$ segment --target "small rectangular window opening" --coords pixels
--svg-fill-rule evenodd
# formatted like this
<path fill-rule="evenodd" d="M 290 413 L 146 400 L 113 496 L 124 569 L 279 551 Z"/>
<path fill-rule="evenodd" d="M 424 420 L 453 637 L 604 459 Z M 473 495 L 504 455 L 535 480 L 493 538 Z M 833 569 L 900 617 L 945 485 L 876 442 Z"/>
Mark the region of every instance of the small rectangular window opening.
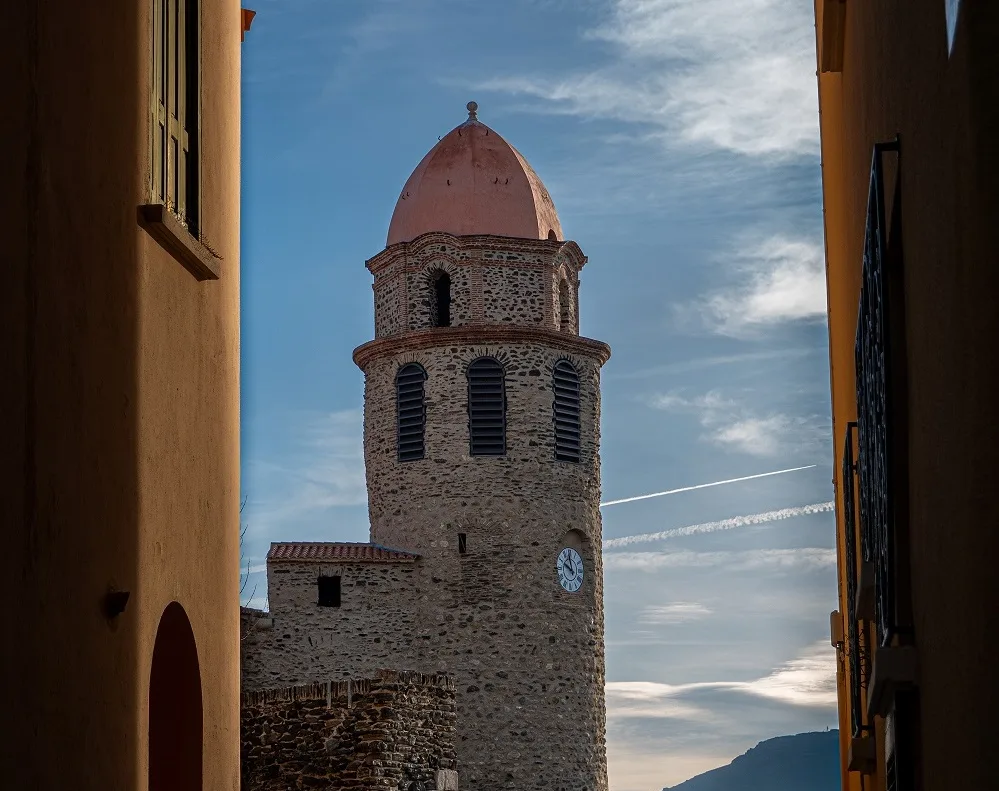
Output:
<path fill-rule="evenodd" d="M 341 607 L 341 576 L 320 576 L 318 579 L 318 605 L 324 607 Z"/>
<path fill-rule="evenodd" d="M 465 533 L 458 533 L 458 554 L 466 554 L 467 550 L 466 535 Z"/>

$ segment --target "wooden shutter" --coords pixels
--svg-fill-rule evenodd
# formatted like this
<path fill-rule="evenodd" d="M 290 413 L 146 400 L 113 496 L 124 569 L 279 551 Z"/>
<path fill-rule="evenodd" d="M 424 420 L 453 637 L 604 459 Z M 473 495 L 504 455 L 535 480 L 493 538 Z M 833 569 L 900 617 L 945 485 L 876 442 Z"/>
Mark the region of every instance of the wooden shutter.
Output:
<path fill-rule="evenodd" d="M 579 376 L 573 365 L 568 360 L 560 360 L 555 364 L 553 372 L 553 387 L 554 393 L 553 416 L 555 444 L 555 459 L 561 461 L 580 462 L 580 397 Z"/>
<path fill-rule="evenodd" d="M 197 228 L 199 193 L 198 142 L 197 138 L 199 97 L 199 17 L 197 0 L 153 0 L 153 31 L 152 52 L 153 64 L 151 129 L 152 185 L 153 201 L 164 204 L 195 233 Z"/>
<path fill-rule="evenodd" d="M 505 390 L 505 379 L 503 366 L 494 358 L 478 358 L 468 367 L 468 400 L 470 456 L 505 456 L 505 425 L 506 413 Z"/>
<path fill-rule="evenodd" d="M 397 444 L 399 461 L 412 461 L 425 458 L 425 398 L 424 383 L 426 379 L 426 372 L 419 364 L 411 363 L 399 368 L 396 378 L 397 412 Z"/>

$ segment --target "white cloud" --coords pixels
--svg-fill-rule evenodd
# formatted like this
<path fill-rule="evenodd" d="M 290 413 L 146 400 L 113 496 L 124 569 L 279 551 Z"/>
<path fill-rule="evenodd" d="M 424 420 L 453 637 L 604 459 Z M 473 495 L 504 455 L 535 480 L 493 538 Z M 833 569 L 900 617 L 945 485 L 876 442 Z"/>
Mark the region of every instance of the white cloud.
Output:
<path fill-rule="evenodd" d="M 784 348 L 757 352 L 751 352 L 740 354 L 711 356 L 651 366 L 623 372 L 612 372 L 601 377 L 606 380 L 614 380 L 648 378 L 659 376 L 690 372 L 723 365 L 735 365 L 801 358 L 815 353 L 817 349 L 803 348 Z"/>
<path fill-rule="evenodd" d="M 645 681 L 623 682 L 607 682 L 606 687 L 608 719 L 630 718 L 673 719 L 707 722 L 718 720 L 724 715 L 702 703 L 695 703 L 691 699 L 706 691 L 735 692 L 772 700 L 792 706 L 830 708 L 836 706 L 836 666 L 835 651 L 823 641 L 809 646 L 798 655 L 762 677 L 746 681 L 711 681 L 676 685 Z"/>
<path fill-rule="evenodd" d="M 762 457 L 776 457 L 792 451 L 811 448 L 828 438 L 828 419 L 818 416 L 793 416 L 778 412 L 772 412 L 762 415 L 742 407 L 735 400 L 725 397 L 716 389 L 690 398 L 678 390 L 647 396 L 646 401 L 650 407 L 673 412 L 694 414 L 706 431 L 702 438 L 717 445 L 746 454 Z"/>
<path fill-rule="evenodd" d="M 609 17 L 586 37 L 609 44 L 615 57 L 603 66 L 559 78 L 548 75 L 520 76 L 487 81 L 479 87 L 545 100 L 532 106 L 539 111 L 610 119 L 649 126 L 664 144 L 689 143 L 755 156 L 782 157 L 818 152 L 818 126 L 812 10 L 809 4 L 793 0 L 615 0 Z"/>
<path fill-rule="evenodd" d="M 700 620 L 712 614 L 712 609 L 698 602 L 673 602 L 668 604 L 658 605 L 647 605 L 638 616 L 638 622 L 652 624 L 677 624 Z"/>
<path fill-rule="evenodd" d="M 767 676 L 750 683 L 746 686 L 747 691 L 757 695 L 796 705 L 833 707 L 837 704 L 836 687 L 836 658 L 834 649 L 825 641 L 819 641 L 811 646 L 798 657 L 788 662 Z"/>
<path fill-rule="evenodd" d="M 307 415 L 300 419 L 296 441 L 281 463 L 258 459 L 250 459 L 244 486 L 248 498 L 244 521 L 250 526 L 248 535 L 269 540 L 280 540 L 285 529 L 294 527 L 297 521 L 335 507 L 363 505 L 366 501 L 366 486 L 363 461 L 362 414 L 360 409 L 347 409 L 324 414 Z"/>
<path fill-rule="evenodd" d="M 779 455 L 791 439 L 809 437 L 814 431 L 814 421 L 806 418 L 794 417 L 782 414 L 772 414 L 765 417 L 752 417 L 740 419 L 718 428 L 712 433 L 711 438 L 716 444 L 723 445 L 748 454 L 769 457 Z"/>
<path fill-rule="evenodd" d="M 722 567 L 728 572 L 743 571 L 753 572 L 762 571 L 813 571 L 834 567 L 836 563 L 836 554 L 834 549 L 811 547 L 787 549 L 757 549 L 741 551 L 725 551 L 703 552 L 687 550 L 632 552 L 612 552 L 604 555 L 604 568 L 608 571 L 634 571 L 654 573 L 664 569 Z"/>
<path fill-rule="evenodd" d="M 692 316 L 700 320 L 715 333 L 735 337 L 753 336 L 761 330 L 784 322 L 806 320 L 825 320 L 827 306 L 823 249 L 819 243 L 776 234 L 755 243 L 744 240 L 731 252 L 728 262 L 741 282 L 737 285 L 716 291 L 690 305 L 677 307 L 681 319 Z"/>
<path fill-rule="evenodd" d="M 674 390 L 663 394 L 658 394 L 649 399 L 649 404 L 655 408 L 670 411 L 692 411 L 707 415 L 712 415 L 721 410 L 730 410 L 736 406 L 732 400 L 724 398 L 716 389 L 698 396 L 688 397 L 682 395 L 680 391 Z"/>

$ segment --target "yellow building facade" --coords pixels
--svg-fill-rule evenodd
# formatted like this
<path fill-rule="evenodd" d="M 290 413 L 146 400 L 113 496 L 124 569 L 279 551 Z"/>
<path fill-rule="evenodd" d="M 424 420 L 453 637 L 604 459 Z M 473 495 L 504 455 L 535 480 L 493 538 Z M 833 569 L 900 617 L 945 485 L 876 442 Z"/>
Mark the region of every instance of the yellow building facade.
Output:
<path fill-rule="evenodd" d="M 998 734 L 994 713 L 999 697 L 991 634 L 999 607 L 999 507 L 991 491 L 999 457 L 999 365 L 999 264 L 994 230 L 999 222 L 999 45 L 999 3 L 982 0 L 815 0 L 837 520 L 839 607 L 831 616 L 831 640 L 837 651 L 843 791 L 938 791 L 995 787 Z"/>
<path fill-rule="evenodd" d="M 3 4 L 0 19 L 6 102 L 0 123 L 4 247 L 0 301 L 0 402 L 5 420 L 0 465 L 3 488 L 0 596 L 9 615 L 0 638 L 0 697 L 5 736 L 0 742 L 1 787 L 12 791 L 205 789 L 235 791 L 239 788 L 239 660 L 238 656 L 240 43 L 244 23 L 238 0 L 142 0 L 137 2 L 31 0 Z"/>

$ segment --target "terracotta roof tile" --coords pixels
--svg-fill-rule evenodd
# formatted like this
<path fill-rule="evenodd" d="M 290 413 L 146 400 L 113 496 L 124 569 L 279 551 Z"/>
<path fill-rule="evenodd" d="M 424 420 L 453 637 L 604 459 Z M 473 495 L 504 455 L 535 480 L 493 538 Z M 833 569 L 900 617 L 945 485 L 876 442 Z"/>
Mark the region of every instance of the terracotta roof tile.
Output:
<path fill-rule="evenodd" d="M 366 543 L 334 542 L 284 542 L 272 543 L 266 561 L 295 561 L 318 562 L 343 561 L 350 562 L 410 562 L 416 560 L 420 555 L 404 551 L 388 548 L 376 544 Z"/>

